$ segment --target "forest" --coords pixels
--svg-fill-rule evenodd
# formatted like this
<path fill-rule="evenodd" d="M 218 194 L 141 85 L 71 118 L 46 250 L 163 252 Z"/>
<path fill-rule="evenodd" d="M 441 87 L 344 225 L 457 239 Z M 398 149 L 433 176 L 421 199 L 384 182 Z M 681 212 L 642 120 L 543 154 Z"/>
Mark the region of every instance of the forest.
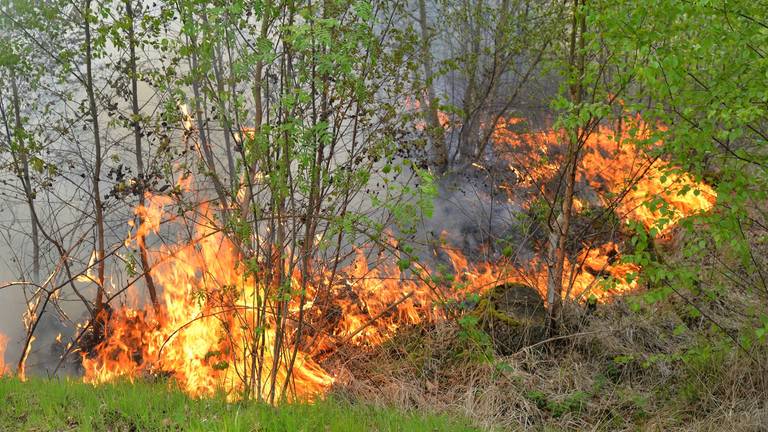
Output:
<path fill-rule="evenodd" d="M 523 431 L 768 431 L 768 101 L 768 2 L 755 0 L 0 0 L 0 431 L 256 430 L 263 431 Z"/>

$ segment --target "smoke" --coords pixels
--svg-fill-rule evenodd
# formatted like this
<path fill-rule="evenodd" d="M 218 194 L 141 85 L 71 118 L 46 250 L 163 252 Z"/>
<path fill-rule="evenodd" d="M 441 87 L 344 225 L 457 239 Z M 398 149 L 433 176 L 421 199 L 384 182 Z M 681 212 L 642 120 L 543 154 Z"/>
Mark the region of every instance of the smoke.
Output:
<path fill-rule="evenodd" d="M 430 236 L 442 239 L 448 247 L 458 248 L 467 256 L 485 260 L 492 259 L 501 249 L 500 245 L 506 240 L 510 240 L 519 234 L 519 216 L 523 209 L 519 204 L 511 200 L 498 186 L 488 171 L 478 168 L 464 174 L 450 175 L 440 180 L 439 187 L 440 194 L 436 200 L 433 217 L 427 221 L 426 227 Z"/>

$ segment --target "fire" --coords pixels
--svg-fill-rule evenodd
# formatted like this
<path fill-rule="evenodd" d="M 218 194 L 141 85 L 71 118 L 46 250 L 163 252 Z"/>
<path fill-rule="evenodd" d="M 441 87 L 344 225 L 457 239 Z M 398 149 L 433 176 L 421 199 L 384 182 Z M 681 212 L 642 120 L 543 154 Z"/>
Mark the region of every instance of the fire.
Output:
<path fill-rule="evenodd" d="M 153 281 L 163 289 L 162 302 L 156 313 L 152 308 L 127 307 L 111 311 L 105 319 L 104 340 L 89 353 L 83 353 L 85 381 L 96 384 L 124 377 L 132 379 L 156 375 L 169 376 L 192 397 L 206 397 L 222 391 L 233 400 L 244 396 L 268 398 L 270 394 L 292 398 L 309 399 L 328 390 L 335 379 L 317 360 L 344 344 L 377 345 L 405 326 L 445 317 L 444 305 L 508 282 L 520 282 L 536 288 L 545 296 L 547 272 L 545 263 L 535 261 L 521 269 L 503 261 L 473 263 L 459 251 L 444 247 L 435 258 L 447 263 L 453 280 L 434 279 L 429 272 L 402 271 L 393 258 L 372 261 L 361 248 L 351 262 L 338 272 L 319 268 L 319 276 L 305 282 L 295 273 L 290 282 L 295 293 L 307 289 L 307 303 L 290 302 L 286 314 L 296 322 L 300 311 L 308 323 L 301 343 L 287 345 L 298 349 L 290 372 L 282 353 L 273 353 L 276 337 L 274 316 L 258 314 L 256 306 L 269 288 L 245 268 L 246 263 L 235 244 L 202 217 L 192 241 L 163 246 L 151 252 Z M 638 221 L 650 228 L 666 218 L 668 227 L 697 212 L 710 210 L 714 206 L 716 194 L 709 186 L 694 181 L 688 174 L 668 173 L 673 167 L 649 157 L 633 144 L 627 131 L 617 140 L 614 132 L 602 126 L 586 141 L 579 173 L 581 182 L 598 191 L 598 199 L 608 207 L 616 196 L 624 194 L 615 204 L 621 219 Z M 641 270 L 637 265 L 621 263 L 619 245 L 611 242 L 600 245 L 586 245 L 566 267 L 564 284 L 568 298 L 608 302 L 613 296 L 637 289 L 637 282 L 626 277 Z M 514 133 L 509 127 L 522 123 L 522 119 L 502 119 L 494 131 L 495 144 L 526 155 L 525 165 L 514 155 L 507 161 L 521 184 L 545 183 L 557 175 L 559 163 L 555 150 L 561 137 L 558 132 Z M 135 210 L 144 222 L 125 242 L 130 245 L 159 230 L 172 199 L 148 195 L 145 205 Z M 666 216 L 641 204 L 656 195 L 673 209 Z M 291 385 L 275 389 L 263 384 L 262 377 L 275 376 L 281 381 Z M 591 202 L 582 196 L 576 202 L 576 212 L 586 209 Z M 296 329 L 284 337 L 295 338 Z"/>
<path fill-rule="evenodd" d="M 519 133 L 513 131 L 514 127 L 522 123 L 520 119 L 514 118 L 500 118 L 497 123 L 492 135 L 494 143 L 502 157 L 507 159 L 509 168 L 518 178 L 518 183 L 525 186 L 531 186 L 535 183 L 551 179 L 557 174 L 559 165 L 556 161 L 551 160 L 548 154 L 551 147 L 556 146 L 560 137 L 555 131 L 546 131 L 534 133 Z M 521 152 L 526 156 L 524 162 L 516 155 Z"/>
<path fill-rule="evenodd" d="M 716 202 L 717 194 L 709 185 L 695 181 L 690 175 L 649 154 L 634 144 L 651 138 L 650 127 L 638 116 L 623 119 L 619 133 L 605 125 L 598 126 L 585 140 L 577 173 L 582 192 L 586 195 L 585 186 L 596 192 L 597 201 L 606 207 L 615 207 L 617 215 L 625 222 L 634 221 L 641 223 L 647 230 L 654 229 L 659 236 L 665 234 L 682 219 L 698 213 L 712 210 Z M 508 163 L 509 169 L 516 175 L 521 186 L 540 188 L 557 177 L 562 162 L 564 135 L 561 131 L 514 132 L 521 118 L 500 119 L 494 130 L 493 136 L 496 149 Z M 640 266 L 620 262 L 619 247 L 611 242 L 596 247 L 585 247 L 574 262 L 568 262 L 564 282 L 569 297 L 582 299 L 589 295 L 599 301 L 606 301 L 618 293 L 637 289 L 637 281 L 627 282 L 627 276 L 640 271 Z M 576 213 L 588 208 L 589 200 L 576 196 L 573 203 Z M 539 271 L 534 271 L 537 287 L 546 286 L 546 272 L 540 267 Z M 664 211 L 653 205 L 653 199 L 667 205 Z M 658 146 L 658 141 L 648 147 Z"/>
<path fill-rule="evenodd" d="M 283 364 L 273 371 L 275 356 L 270 350 L 277 335 L 268 324 L 262 331 L 260 365 L 254 365 L 252 324 L 257 319 L 251 307 L 265 293 L 262 284 L 246 273 L 241 255 L 225 235 L 201 223 L 194 240 L 186 244 L 163 247 L 151 254 L 155 264 L 151 273 L 156 283 L 163 288 L 162 306 L 157 316 L 151 309 L 125 308 L 113 311 L 106 321 L 106 338 L 90 353 L 84 354 L 85 381 L 93 384 L 111 381 L 121 377 L 133 379 L 154 375 L 170 375 L 190 396 L 203 397 L 222 391 L 235 399 L 246 393 L 249 374 L 259 367 L 265 377 L 274 371 L 284 382 L 288 372 Z M 330 285 L 335 303 L 323 310 L 315 306 L 322 303 L 317 287 L 309 285 L 310 301 L 304 306 L 308 318 L 324 324 L 324 330 L 309 336 L 315 342 L 299 350 L 291 375 L 292 397 L 307 399 L 327 391 L 335 379 L 312 358 L 315 354 L 331 351 L 341 343 L 372 345 L 381 343 L 400 327 L 444 316 L 435 301 L 437 286 L 417 277 L 405 275 L 396 265 L 371 266 L 361 249 L 353 261 L 332 280 L 331 271 L 325 271 L 321 279 Z M 448 257 L 455 271 L 465 271 L 461 278 L 468 282 L 462 292 L 479 292 L 511 278 L 507 269 L 486 264 L 473 267 L 459 252 L 449 252 Z M 166 201 L 148 196 L 146 208 L 137 209 L 147 220 L 148 225 L 157 227 Z M 271 389 L 264 387 L 253 390 L 266 399 Z M 301 281 L 297 275 L 292 280 L 295 291 L 300 289 Z M 301 305 L 295 304 L 289 310 L 295 315 Z"/>
<path fill-rule="evenodd" d="M 269 324 L 262 331 L 260 365 L 254 365 L 252 325 L 256 318 L 251 307 L 264 293 L 263 284 L 246 273 L 241 255 L 225 235 L 200 223 L 194 241 L 185 244 L 163 247 L 152 253 L 154 264 L 152 275 L 156 283 L 163 288 L 162 307 L 157 315 L 152 309 L 124 308 L 113 311 L 106 321 L 105 339 L 90 353 L 84 354 L 85 381 L 93 384 L 111 381 L 121 377 L 132 379 L 155 375 L 170 375 L 190 396 L 203 397 L 223 391 L 234 400 L 250 390 L 267 399 L 270 388 L 249 389 L 247 384 L 255 369 L 260 368 L 263 377 L 275 372 L 284 382 L 289 372 L 270 350 L 277 336 Z M 339 344 L 376 345 L 403 326 L 443 317 L 443 312 L 434 300 L 440 287 L 413 275 L 407 276 L 394 264 L 372 266 L 361 249 L 353 261 L 332 280 L 331 271 L 325 271 L 321 279 L 331 286 L 334 304 L 321 310 L 318 287 L 309 285 L 310 301 L 304 306 L 307 317 L 325 328 L 308 336 L 315 343 L 307 344 L 298 352 L 291 376 L 292 397 L 307 399 L 327 391 L 335 379 L 312 358 L 318 354 L 334 350 Z M 488 264 L 472 265 L 459 252 L 447 251 L 448 259 L 464 286 L 453 294 L 478 292 L 514 278 L 512 269 Z M 152 227 L 159 226 L 160 210 L 168 201 L 149 196 L 146 209 L 138 209 Z M 292 280 L 295 290 L 301 289 L 301 281 L 297 275 Z M 296 315 L 300 305 L 295 304 L 289 310 Z"/>
<path fill-rule="evenodd" d="M 628 276 L 639 271 L 640 267 L 634 264 L 620 262 L 620 257 L 618 246 L 614 243 L 610 242 L 597 248 L 583 248 L 576 260 L 576 265 L 571 265 L 572 269 L 564 286 L 568 289 L 570 298 L 582 299 L 593 298 L 600 302 L 604 302 L 621 293 L 634 291 L 637 287 L 637 281 L 628 282 Z"/>
<path fill-rule="evenodd" d="M 700 212 L 707 212 L 715 206 L 716 192 L 708 185 L 696 181 L 689 175 L 661 160 L 653 157 L 634 144 L 640 141 L 650 139 L 650 128 L 639 117 L 623 119 L 622 129 L 619 133 L 605 125 L 600 125 L 589 135 L 584 144 L 578 172 L 580 184 L 589 186 L 597 192 L 603 205 L 611 207 L 618 196 L 617 211 L 622 219 L 640 222 L 648 229 L 656 226 L 659 232 L 664 232 L 684 218 Z M 494 141 L 501 154 L 509 160 L 509 167 L 519 176 L 521 185 L 545 184 L 555 178 L 561 164 L 561 143 L 565 141 L 562 133 L 553 130 L 536 132 L 515 133 L 512 126 L 519 124 L 521 119 L 500 119 L 494 131 Z M 645 204 L 656 198 L 663 200 L 668 206 L 667 211 L 663 212 Z M 577 211 L 584 207 L 584 201 L 577 198 Z M 524 159 L 516 155 L 522 151 Z"/>
<path fill-rule="evenodd" d="M 681 219 L 694 214 L 711 210 L 714 206 L 716 201 L 716 192 L 708 185 L 696 182 L 687 174 L 665 173 L 654 166 L 649 174 L 638 181 L 636 188 L 632 190 L 626 200 L 621 203 L 620 208 L 629 218 L 639 221 L 648 229 L 655 227 L 664 232 L 678 223 Z M 668 206 L 668 214 L 663 215 L 661 211 L 641 204 L 659 196 Z"/>
<path fill-rule="evenodd" d="M 194 241 L 174 247 L 164 247 L 152 254 L 156 264 L 152 271 L 155 282 L 164 289 L 161 311 L 157 316 L 151 309 L 125 308 L 113 311 L 107 322 L 106 339 L 89 355 L 84 355 L 85 381 L 93 384 L 111 381 L 121 377 L 133 379 L 154 375 L 170 375 L 190 396 L 203 397 L 222 391 L 235 400 L 247 391 L 245 378 L 255 367 L 249 344 L 254 341 L 247 331 L 254 318 L 249 308 L 263 292 L 263 286 L 245 272 L 241 257 L 234 245 L 221 233 L 201 224 Z M 335 379 L 314 360 L 315 356 L 332 351 L 341 344 L 378 345 L 402 327 L 445 317 L 445 310 L 439 306 L 438 298 L 459 300 L 472 292 L 478 294 L 504 282 L 519 282 L 545 288 L 545 273 L 534 267 L 526 271 L 501 263 L 472 263 L 458 250 L 445 249 L 443 253 L 456 279 L 450 286 L 443 286 L 412 274 L 407 275 L 394 263 L 371 265 L 363 250 L 358 250 L 354 260 L 332 281 L 330 271 L 322 274 L 332 290 L 333 306 L 320 311 L 319 289 L 310 285 L 310 300 L 305 306 L 307 318 L 326 327 L 308 337 L 315 343 L 302 346 L 292 371 L 293 397 L 306 399 L 326 392 Z M 604 259 L 601 251 L 592 251 L 584 256 L 582 265 L 598 268 L 591 273 L 574 268 L 572 297 L 594 295 L 602 300 L 612 293 L 597 290 L 601 271 L 619 277 L 633 270 Z M 275 357 L 269 350 L 277 336 L 268 326 L 264 331 L 263 375 L 269 375 Z M 276 373 L 287 379 L 285 366 L 280 366 Z M 147 206 L 162 206 L 161 202 L 149 198 Z M 255 389 L 265 399 L 269 388 Z M 294 289 L 300 289 L 300 279 L 293 277 Z M 290 312 L 297 314 L 299 305 L 293 305 Z M 145 212 L 157 216 L 162 212 Z"/>
<path fill-rule="evenodd" d="M 32 348 L 32 346 L 36 339 L 33 335 L 29 340 L 27 344 L 23 353 L 23 357 L 19 364 L 18 376 L 21 382 L 27 381 L 26 368 L 26 362 L 28 358 Z"/>
<path fill-rule="evenodd" d="M 0 334 L 0 376 L 4 375 L 7 372 L 4 359 L 5 351 L 7 347 L 8 337 L 1 333 Z"/>
<path fill-rule="evenodd" d="M 441 110 L 436 111 L 438 122 L 443 129 L 448 129 L 458 125 L 458 122 L 454 122 L 449 114 Z M 412 99 L 408 98 L 405 102 L 405 109 L 410 112 L 418 112 L 421 108 L 421 101 L 417 99 Z M 425 120 L 420 120 L 415 123 L 415 128 L 420 131 L 426 130 L 427 126 Z"/>
<path fill-rule="evenodd" d="M 615 195 L 627 193 L 619 202 L 618 211 L 622 218 L 638 221 L 648 229 L 656 226 L 661 233 L 675 225 L 682 219 L 697 213 L 710 211 L 714 207 L 716 200 L 716 192 L 708 185 L 694 180 L 689 174 L 676 172 L 676 168 L 659 159 L 652 158 L 632 143 L 636 140 L 648 139 L 650 135 L 648 126 L 639 118 L 624 120 L 625 130 L 617 137 L 615 132 L 606 126 L 601 126 L 587 141 L 582 162 L 582 179 L 598 190 L 603 188 Z M 669 206 L 666 214 L 645 204 L 656 198 L 663 200 Z M 603 198 L 606 205 L 610 203 L 610 198 Z"/>
<path fill-rule="evenodd" d="M 174 247 L 164 247 L 152 254 L 156 264 L 151 273 L 156 283 L 164 288 L 161 312 L 156 315 L 148 310 L 126 308 L 114 311 L 107 321 L 105 339 L 92 354 L 84 356 L 85 382 L 100 383 L 123 377 L 131 379 L 152 375 L 170 375 L 185 392 L 194 397 L 211 396 L 221 390 L 234 400 L 250 390 L 246 385 L 257 369 L 264 376 L 275 374 L 285 381 L 287 371 L 284 365 L 273 367 L 274 355 L 267 350 L 274 344 L 275 331 L 267 324 L 260 335 L 254 336 L 256 317 L 252 307 L 264 293 L 261 282 L 246 274 L 242 261 L 234 246 L 223 234 L 201 224 L 194 241 Z M 324 392 L 334 380 L 303 352 L 295 360 L 292 377 L 297 397 L 308 398 L 315 394 Z M 159 226 L 158 216 L 165 201 L 150 197 L 148 207 L 155 210 L 139 209 L 151 226 Z M 267 351 L 258 365 L 254 363 L 257 356 L 251 354 L 256 337 L 261 337 L 261 344 Z M 279 400 L 281 389 L 261 388 L 255 389 L 261 397 L 267 398 L 271 390 Z"/>

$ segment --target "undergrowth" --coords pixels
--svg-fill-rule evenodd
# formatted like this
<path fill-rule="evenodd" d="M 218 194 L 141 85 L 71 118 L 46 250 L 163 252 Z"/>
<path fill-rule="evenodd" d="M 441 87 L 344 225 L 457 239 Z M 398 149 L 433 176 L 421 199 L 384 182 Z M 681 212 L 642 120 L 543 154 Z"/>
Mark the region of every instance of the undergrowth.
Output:
<path fill-rule="evenodd" d="M 633 431 L 638 430 L 661 431 L 768 431 L 768 349 L 765 344 L 753 346 L 746 352 L 734 346 L 726 330 L 706 326 L 687 328 L 674 299 L 630 309 L 630 301 L 621 300 L 609 305 L 600 305 L 594 313 L 587 314 L 584 307 L 569 310 L 571 326 L 564 338 L 507 356 L 488 356 L 488 347 L 482 339 L 472 344 L 461 324 L 444 323 L 414 328 L 363 355 L 356 353 L 340 369 L 347 373 L 342 390 L 356 398 L 412 410 L 436 410 L 470 418 L 476 426 L 486 429 L 560 431 Z"/>

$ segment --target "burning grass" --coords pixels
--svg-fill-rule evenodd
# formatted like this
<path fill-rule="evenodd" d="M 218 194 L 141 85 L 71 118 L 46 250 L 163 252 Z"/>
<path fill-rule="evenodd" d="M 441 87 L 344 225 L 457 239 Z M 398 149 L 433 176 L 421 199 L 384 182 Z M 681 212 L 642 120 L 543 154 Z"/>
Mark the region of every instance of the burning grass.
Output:
<path fill-rule="evenodd" d="M 533 349 L 499 358 L 478 329 L 443 320 L 448 314 L 445 304 L 460 305 L 468 294 L 481 294 L 504 283 L 524 283 L 543 294 L 547 283 L 546 264 L 536 259 L 522 266 L 505 257 L 475 263 L 450 246 L 434 253 L 447 264 L 449 279 L 406 272 L 392 259 L 372 258 L 362 249 L 337 270 L 311 263 L 312 273 L 302 272 L 277 258 L 251 259 L 212 220 L 205 205 L 183 216 L 189 237 L 150 251 L 151 275 L 164 294 L 157 307 L 135 304 L 106 309 L 94 325 L 95 344 L 80 347 L 85 382 L 99 384 L 123 380 L 139 381 L 169 377 L 186 395 L 203 398 L 224 395 L 230 402 L 242 399 L 305 401 L 336 391 L 351 393 L 357 398 L 410 408 L 458 412 L 471 417 L 479 427 L 541 426 L 551 419 L 570 419 L 584 428 L 598 415 L 598 424 L 631 425 L 642 410 L 615 411 L 599 408 L 612 373 L 646 355 L 669 355 L 689 346 L 646 339 L 648 346 L 627 348 L 624 331 L 658 334 L 667 325 L 660 316 L 649 326 L 576 313 L 576 324 L 561 342 L 546 345 L 546 353 Z M 585 214 L 599 206 L 615 216 L 617 224 L 637 223 L 649 230 L 668 233 L 681 218 L 714 208 L 715 191 L 649 156 L 634 144 L 640 138 L 624 134 L 617 140 L 609 129 L 600 127 L 585 143 L 575 212 Z M 614 315 L 623 313 L 621 295 L 638 291 L 638 281 L 627 277 L 642 270 L 638 265 L 621 262 L 623 235 L 576 242 L 564 276 L 568 282 L 566 296 L 579 305 L 589 298 L 591 306 Z M 526 148 L 528 166 L 510 158 L 509 170 L 520 174 L 514 193 L 553 181 L 560 137 L 554 132 L 516 133 L 509 128 L 520 120 L 501 121 L 493 139 L 507 150 Z M 146 195 L 147 205 L 136 209 L 143 222 L 125 242 L 129 248 L 173 220 L 170 197 Z M 284 267 L 286 280 L 274 282 L 272 268 Z M 668 206 L 664 211 L 642 205 L 652 198 Z M 294 322 L 281 333 L 275 332 L 278 320 Z M 531 207 L 531 197 L 509 196 Z M 629 391 L 614 382 L 611 392 Z M 585 370 L 584 383 L 577 382 L 581 368 Z M 637 119 L 639 134 L 645 133 L 641 120 Z M 613 406 L 618 401 L 612 399 L 601 405 Z M 610 340 L 623 349 L 605 345 Z M 562 368 L 570 364 L 572 374 Z"/>
<path fill-rule="evenodd" d="M 494 261 L 472 262 L 459 251 L 448 247 L 439 252 L 448 263 L 452 279 L 448 284 L 406 273 L 394 259 L 369 261 L 365 250 L 358 250 L 355 258 L 338 270 L 311 263 L 312 273 L 306 273 L 287 262 L 249 259 L 215 223 L 204 205 L 182 219 L 196 228 L 190 237 L 150 252 L 152 278 L 164 291 L 158 308 L 135 305 L 107 310 L 95 325 L 99 331 L 95 346 L 81 347 L 87 383 L 103 383 L 123 378 L 138 379 L 159 375 L 171 375 L 183 390 L 194 397 L 211 396 L 223 390 L 233 401 L 242 397 L 270 400 L 309 399 L 328 392 L 337 377 L 319 363 L 347 345 L 357 348 L 379 345 L 410 324 L 435 323 L 446 316 L 443 302 L 460 302 L 469 294 L 480 294 L 500 284 L 519 281 L 544 293 L 547 282 L 546 265 L 535 259 L 522 268 L 503 258 Z M 665 218 L 667 228 L 683 217 L 713 208 L 715 192 L 685 175 L 665 174 L 668 168 L 633 145 L 649 132 L 638 118 L 634 133 L 625 132 L 617 139 L 608 128 L 598 128 L 586 142 L 580 175 L 585 188 L 591 188 L 599 203 L 618 212 L 623 223 L 636 220 L 649 229 Z M 627 277 L 642 270 L 637 265 L 620 263 L 621 245 L 609 240 L 603 244 L 585 243 L 566 268 L 567 298 L 608 302 L 618 294 L 635 291 L 639 286 Z M 551 165 L 557 161 L 559 137 L 554 131 L 529 134 L 514 133 L 510 128 L 521 121 L 500 121 L 494 137 L 496 144 L 508 150 L 528 146 L 528 168 L 524 167 L 532 182 L 542 184 L 552 180 Z M 126 241 L 127 247 L 158 231 L 161 225 L 177 220 L 168 210 L 174 203 L 170 197 L 146 195 L 147 205 L 135 209 L 143 222 Z M 672 208 L 664 214 L 640 205 L 654 194 Z M 287 281 L 275 282 L 273 268 L 283 266 Z M 297 323 L 279 333 L 274 330 L 282 319 Z M 299 334 L 305 338 L 301 343 L 290 341 Z M 623 194 L 626 200 L 610 201 Z"/>
<path fill-rule="evenodd" d="M 457 322 L 417 325 L 386 343 L 364 353 L 348 351 L 338 389 L 360 398 L 417 410 L 434 409 L 468 417 L 481 428 L 510 430 L 627 431 L 642 430 L 675 431 L 768 431 L 768 348 L 764 341 L 742 346 L 738 335 L 748 335 L 761 325 L 754 311 L 764 310 L 765 299 L 761 290 L 731 284 L 722 274 L 726 251 L 714 251 L 694 259 L 684 253 L 688 244 L 699 241 L 698 234 L 672 230 L 663 242 L 674 239 L 676 247 L 659 252 L 670 265 L 693 267 L 698 282 L 690 287 L 676 286 L 677 293 L 660 298 L 648 291 L 617 297 L 591 308 L 583 304 L 569 303 L 565 311 L 563 336 L 504 357 L 495 353 L 488 342 Z"/>
<path fill-rule="evenodd" d="M 171 431 L 175 430 L 194 431 L 241 431 L 245 430 L 272 431 L 360 431 L 365 430 L 388 431 L 475 431 L 466 421 L 444 416 L 407 413 L 391 408 L 374 407 L 339 399 L 328 399 L 309 404 L 287 404 L 277 409 L 268 405 L 255 403 L 228 404 L 222 396 L 194 401 L 179 390 L 169 390 L 166 384 L 130 383 L 116 383 L 95 387 L 75 381 L 31 379 L 24 384 L 13 378 L 0 378 L 0 430 L 121 431 Z"/>
<path fill-rule="evenodd" d="M 273 356 L 274 335 L 272 315 L 259 315 L 257 304 L 269 289 L 248 272 L 234 246 L 223 234 L 202 228 L 192 242 L 162 248 L 152 255 L 157 263 L 152 272 L 155 282 L 164 289 L 163 302 L 157 312 L 145 307 L 123 307 L 110 312 L 103 324 L 104 339 L 89 350 L 83 350 L 84 381 L 96 384 L 123 378 L 138 379 L 169 374 L 190 396 L 205 397 L 224 391 L 233 400 L 246 396 L 267 399 L 274 390 L 279 401 L 283 389 L 274 389 L 262 378 L 276 372 L 280 382 L 290 382 L 290 398 L 309 399 L 327 392 L 336 380 L 318 361 L 348 346 L 359 349 L 380 344 L 402 329 L 420 323 L 434 323 L 446 317 L 435 293 L 446 295 L 445 300 L 460 301 L 469 294 L 479 294 L 503 283 L 522 282 L 541 290 L 546 285 L 544 268 L 536 265 L 524 270 L 512 266 L 503 260 L 497 263 L 472 263 L 457 250 L 444 250 L 454 275 L 453 286 L 441 288 L 431 281 L 404 274 L 395 263 L 371 266 L 362 252 L 335 276 L 324 270 L 317 285 L 308 284 L 310 302 L 304 306 L 307 323 L 306 342 L 298 348 L 290 378 L 285 363 Z M 603 302 L 613 293 L 628 290 L 630 286 L 619 282 L 618 288 L 600 290 L 602 278 L 574 266 L 572 297 L 584 299 L 589 294 Z M 619 279 L 636 267 L 609 262 L 598 249 L 578 258 Z M 322 287 L 331 291 L 334 303 L 324 308 L 317 296 Z M 297 303 L 290 303 L 289 310 L 294 320 L 303 307 Z M 292 280 L 293 290 L 300 291 L 303 284 L 297 274 Z M 262 350 L 261 355 L 252 355 L 259 346 Z"/>
<path fill-rule="evenodd" d="M 688 174 L 669 164 L 654 154 L 654 149 L 661 143 L 654 141 L 652 128 L 639 117 L 625 117 L 620 127 L 612 128 L 606 125 L 599 125 L 586 137 L 582 150 L 583 155 L 577 172 L 579 187 L 575 204 L 577 212 L 584 208 L 584 202 L 614 208 L 622 220 L 632 220 L 640 223 L 647 229 L 656 228 L 660 231 L 672 228 L 683 218 L 693 214 L 712 210 L 716 202 L 717 195 L 713 188 L 703 182 L 698 182 Z M 556 130 L 525 132 L 515 131 L 524 121 L 520 119 L 501 119 L 494 131 L 494 142 L 498 153 L 516 175 L 521 186 L 539 187 L 558 180 L 559 168 L 563 163 L 563 135 Z"/>

